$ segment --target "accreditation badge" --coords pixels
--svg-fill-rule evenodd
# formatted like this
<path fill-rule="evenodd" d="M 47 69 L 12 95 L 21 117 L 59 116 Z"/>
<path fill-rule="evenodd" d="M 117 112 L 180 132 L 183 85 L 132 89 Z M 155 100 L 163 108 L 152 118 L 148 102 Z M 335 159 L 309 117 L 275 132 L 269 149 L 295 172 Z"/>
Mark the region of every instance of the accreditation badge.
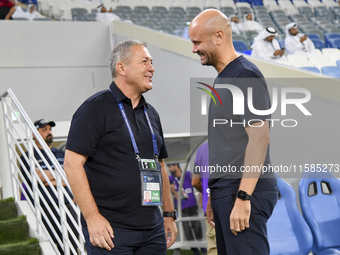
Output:
<path fill-rule="evenodd" d="M 158 206 L 162 205 L 162 182 L 161 167 L 158 160 L 152 159 L 139 159 L 139 163 L 141 182 L 141 206 Z"/>

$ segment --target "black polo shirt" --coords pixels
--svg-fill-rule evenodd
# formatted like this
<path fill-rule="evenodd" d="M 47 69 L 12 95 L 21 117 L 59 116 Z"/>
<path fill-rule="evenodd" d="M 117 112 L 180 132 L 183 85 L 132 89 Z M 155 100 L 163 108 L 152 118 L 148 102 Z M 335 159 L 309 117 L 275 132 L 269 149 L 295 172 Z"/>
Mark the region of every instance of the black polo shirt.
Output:
<path fill-rule="evenodd" d="M 221 98 L 222 104 L 216 106 L 210 101 L 208 134 L 209 142 L 209 165 L 215 167 L 215 172 L 210 171 L 209 182 L 210 193 L 212 199 L 218 198 L 229 195 L 235 194 L 238 190 L 243 173 L 242 168 L 244 165 L 245 152 L 248 142 L 248 137 L 245 128 L 250 123 L 256 122 L 260 120 L 264 121 L 271 118 L 270 114 L 266 115 L 259 115 L 252 113 L 248 107 L 248 88 L 252 88 L 253 105 L 256 110 L 268 110 L 271 106 L 270 98 L 265 80 L 259 69 L 251 62 L 242 56 L 240 56 L 228 64 L 225 68 L 217 77 L 214 84 L 226 84 L 233 85 L 239 88 L 244 96 L 244 114 L 234 114 L 233 103 L 234 98 L 229 89 L 225 89 L 217 88 L 216 90 Z M 264 172 L 260 176 L 254 191 L 262 190 L 276 185 L 276 179 L 273 172 Z M 269 145 L 263 165 L 267 167 L 271 165 L 269 150 Z M 213 126 L 213 119 L 219 119 L 228 120 L 227 124 Z"/>
<path fill-rule="evenodd" d="M 134 229 L 151 229 L 163 223 L 163 219 L 157 206 L 141 206 L 141 189 L 140 172 L 127 127 L 119 110 L 117 102 L 122 102 L 139 150 L 141 158 L 153 158 L 153 150 L 151 133 L 144 112 L 145 105 L 156 136 L 160 158 L 167 158 L 167 151 L 165 145 L 159 116 L 155 109 L 145 101 L 143 95 L 136 109 L 132 108 L 131 100 L 124 95 L 113 82 L 109 87 L 115 96 L 108 90 L 99 92 L 86 100 L 75 113 L 72 120 L 67 142 L 66 149 L 67 149 L 89 157 L 84 166 L 92 193 L 100 213 L 115 227 Z M 82 216 L 82 225 L 86 223 Z"/>

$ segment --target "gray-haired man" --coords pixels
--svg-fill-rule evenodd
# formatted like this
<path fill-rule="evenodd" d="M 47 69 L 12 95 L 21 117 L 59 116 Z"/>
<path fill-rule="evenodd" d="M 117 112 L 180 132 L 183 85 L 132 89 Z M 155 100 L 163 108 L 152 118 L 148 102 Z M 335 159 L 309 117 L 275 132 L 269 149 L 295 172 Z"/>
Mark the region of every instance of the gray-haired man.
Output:
<path fill-rule="evenodd" d="M 154 70 L 152 63 L 152 57 L 147 49 L 146 44 L 136 40 L 128 40 L 118 44 L 111 54 L 110 63 L 113 81 L 108 90 L 99 92 L 86 100 L 75 113 L 73 117 L 67 143 L 64 167 L 76 200 L 82 212 L 82 224 L 88 254 L 142 254 L 155 255 L 166 254 L 166 249 L 172 245 L 176 238 L 177 231 L 174 219 L 176 215 L 172 204 L 167 173 L 163 158 L 167 157 L 161 124 L 158 114 L 152 106 L 146 102 L 142 94 L 153 88 L 152 81 Z M 164 222 L 158 206 L 163 204 L 164 215 Z M 151 201 L 144 196 L 150 191 Z"/>

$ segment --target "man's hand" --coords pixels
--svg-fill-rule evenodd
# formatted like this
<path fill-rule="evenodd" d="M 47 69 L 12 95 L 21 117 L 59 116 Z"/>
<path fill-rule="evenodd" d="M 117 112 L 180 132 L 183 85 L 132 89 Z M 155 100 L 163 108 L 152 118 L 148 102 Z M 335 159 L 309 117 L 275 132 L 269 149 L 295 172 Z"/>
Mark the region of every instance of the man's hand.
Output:
<path fill-rule="evenodd" d="M 233 234 L 237 236 L 237 232 L 240 232 L 246 228 L 249 228 L 249 222 L 251 209 L 251 205 L 249 200 L 245 201 L 237 198 L 236 199 L 234 206 L 230 215 L 230 228 Z"/>
<path fill-rule="evenodd" d="M 90 236 L 90 241 L 93 246 L 96 246 L 100 248 L 104 248 L 108 250 L 111 250 L 114 246 L 112 240 L 114 237 L 113 230 L 110 224 L 102 215 L 98 213 L 93 216 L 86 219 L 88 231 Z"/>
<path fill-rule="evenodd" d="M 284 50 L 277 50 L 272 54 L 275 56 L 280 55 L 281 57 L 284 53 Z"/>
<path fill-rule="evenodd" d="M 307 39 L 308 37 L 309 36 L 305 35 L 301 37 L 300 36 L 300 41 L 301 43 Z"/>
<path fill-rule="evenodd" d="M 211 205 L 211 201 L 210 196 L 206 207 L 206 215 L 208 223 L 214 228 L 215 228 L 215 225 L 213 211 Z"/>
<path fill-rule="evenodd" d="M 166 239 L 167 245 L 167 249 L 168 249 L 172 246 L 176 239 L 177 233 L 177 229 L 176 224 L 174 219 L 170 217 L 164 217 L 164 227 Z M 168 235 L 169 233 L 169 237 Z"/>

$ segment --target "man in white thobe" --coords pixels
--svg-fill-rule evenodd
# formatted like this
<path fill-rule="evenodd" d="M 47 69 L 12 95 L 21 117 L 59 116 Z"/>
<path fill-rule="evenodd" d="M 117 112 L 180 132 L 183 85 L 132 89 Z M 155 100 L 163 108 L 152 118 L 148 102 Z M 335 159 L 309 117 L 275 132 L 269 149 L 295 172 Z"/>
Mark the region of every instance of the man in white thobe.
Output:
<path fill-rule="evenodd" d="M 249 31 L 256 31 L 260 33 L 264 28 L 263 28 L 261 24 L 254 20 L 254 14 L 252 13 L 248 13 L 244 15 L 244 20 L 243 24 L 244 30 Z"/>
<path fill-rule="evenodd" d="M 285 52 L 284 47 L 282 50 L 278 42 L 275 38 L 277 34 L 276 28 L 272 27 L 266 27 L 259 35 L 254 38 L 254 42 L 251 47 L 252 51 L 251 56 L 257 57 L 260 58 L 267 60 L 284 63 L 288 63 L 288 61 L 284 55 Z"/>
<path fill-rule="evenodd" d="M 242 34 L 242 33 L 244 30 L 243 24 L 241 23 L 236 14 L 233 14 L 229 16 L 229 18 L 231 22 L 232 31 L 238 34 Z"/>
<path fill-rule="evenodd" d="M 315 51 L 315 47 L 313 43 L 308 37 L 307 35 L 302 35 L 304 34 L 300 33 L 299 32 L 297 23 L 292 22 L 286 25 L 286 32 L 285 45 L 287 52 L 287 54 L 303 54 L 310 53 L 314 51 Z"/>

